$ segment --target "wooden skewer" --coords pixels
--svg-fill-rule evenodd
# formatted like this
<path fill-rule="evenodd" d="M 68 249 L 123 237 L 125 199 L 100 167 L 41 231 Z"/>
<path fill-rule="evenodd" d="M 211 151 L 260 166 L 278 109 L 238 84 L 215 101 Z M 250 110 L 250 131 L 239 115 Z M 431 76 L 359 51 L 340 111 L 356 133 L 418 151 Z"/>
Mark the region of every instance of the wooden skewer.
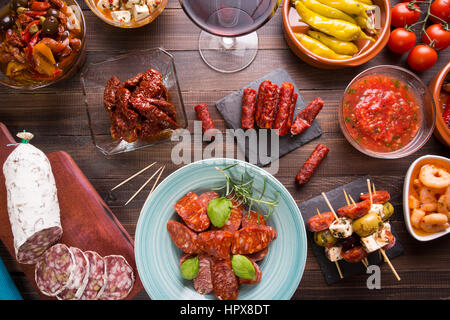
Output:
<path fill-rule="evenodd" d="M 157 163 L 155 162 L 153 162 L 153 163 L 136 173 L 131 176 L 111 189 L 111 191 L 112 191 L 116 189 L 126 183 L 144 172 L 155 164 Z"/>
<path fill-rule="evenodd" d="M 321 214 L 318 208 L 316 208 L 317 210 L 318 216 L 321 217 Z"/>
<path fill-rule="evenodd" d="M 164 165 L 157 178 L 152 188 L 147 197 L 145 203 L 148 200 L 155 188 L 165 168 L 165 165 Z"/>
<path fill-rule="evenodd" d="M 376 191 L 374 183 L 372 183 L 373 191 L 373 193 L 376 193 Z"/>
<path fill-rule="evenodd" d="M 340 220 L 339 219 L 333 208 L 330 203 L 327 197 L 323 191 L 322 194 L 322 195 L 326 202 L 328 206 L 332 212 L 336 220 Z"/>
<path fill-rule="evenodd" d="M 371 186 L 370 179 L 367 179 L 367 184 L 370 198 L 370 202 L 371 206 L 373 204 L 373 200 L 372 195 Z"/>
<path fill-rule="evenodd" d="M 163 167 L 160 167 L 144 184 L 136 191 L 130 199 L 126 202 L 124 206 L 125 206 L 131 202 L 142 190 L 153 178 Z"/>
<path fill-rule="evenodd" d="M 351 196 L 350 194 L 349 197 L 354 206 L 356 206 L 356 202 L 354 200 Z"/>
<path fill-rule="evenodd" d="M 351 204 L 350 203 L 349 198 L 347 194 L 345 189 L 343 189 L 344 194 L 346 201 L 347 205 Z"/>

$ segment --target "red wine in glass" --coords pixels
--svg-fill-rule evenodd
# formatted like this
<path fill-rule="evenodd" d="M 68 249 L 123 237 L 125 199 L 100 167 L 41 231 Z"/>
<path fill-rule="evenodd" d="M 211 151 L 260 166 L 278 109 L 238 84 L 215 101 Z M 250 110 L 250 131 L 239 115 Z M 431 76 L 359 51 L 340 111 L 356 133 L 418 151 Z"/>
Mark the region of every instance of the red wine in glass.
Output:
<path fill-rule="evenodd" d="M 199 50 L 203 59 L 209 66 L 218 71 L 225 72 L 233 72 L 241 70 L 250 64 L 256 56 L 258 44 L 258 37 L 255 31 L 269 21 L 274 14 L 281 0 L 179 0 L 183 9 L 189 18 L 199 27 L 203 30 L 200 35 L 199 42 Z"/>

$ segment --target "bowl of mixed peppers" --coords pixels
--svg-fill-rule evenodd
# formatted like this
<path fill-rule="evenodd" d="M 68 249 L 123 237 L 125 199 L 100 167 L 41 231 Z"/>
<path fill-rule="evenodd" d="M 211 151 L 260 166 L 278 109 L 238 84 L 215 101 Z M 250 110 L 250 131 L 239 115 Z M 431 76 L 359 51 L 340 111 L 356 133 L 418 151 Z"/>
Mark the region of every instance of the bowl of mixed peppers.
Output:
<path fill-rule="evenodd" d="M 389 0 L 290 0 L 284 2 L 283 11 L 284 35 L 289 46 L 296 55 L 307 63 L 320 68 L 333 69 L 344 67 L 361 65 L 376 56 L 383 48 L 389 40 L 391 12 Z"/>
<path fill-rule="evenodd" d="M 85 24 L 82 12 L 75 0 L 13 0 L 0 10 L 0 83 L 13 88 L 24 89 L 34 89 L 46 86 L 71 76 L 81 67 L 85 59 Z"/>

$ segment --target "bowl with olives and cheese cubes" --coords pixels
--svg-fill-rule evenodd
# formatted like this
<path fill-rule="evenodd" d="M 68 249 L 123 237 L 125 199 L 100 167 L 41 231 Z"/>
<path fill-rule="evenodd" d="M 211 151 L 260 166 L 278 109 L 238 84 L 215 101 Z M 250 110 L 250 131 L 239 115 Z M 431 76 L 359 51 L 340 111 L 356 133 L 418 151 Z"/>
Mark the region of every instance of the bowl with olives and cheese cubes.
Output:
<path fill-rule="evenodd" d="M 102 20 L 107 23 L 116 27 L 125 28 L 136 28 L 144 26 L 150 23 L 158 17 L 166 7 L 168 0 L 85 0 L 86 3 L 93 12 Z"/>

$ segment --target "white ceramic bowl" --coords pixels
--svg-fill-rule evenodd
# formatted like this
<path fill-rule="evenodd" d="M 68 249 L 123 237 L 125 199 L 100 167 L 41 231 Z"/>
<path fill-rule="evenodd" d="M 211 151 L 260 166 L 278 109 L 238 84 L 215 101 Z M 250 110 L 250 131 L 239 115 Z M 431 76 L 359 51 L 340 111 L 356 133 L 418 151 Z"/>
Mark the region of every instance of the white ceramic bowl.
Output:
<path fill-rule="evenodd" d="M 428 241 L 436 239 L 450 233 L 450 227 L 444 231 L 436 233 L 425 235 L 420 235 L 415 232 L 412 225 L 411 226 L 409 203 L 408 204 L 409 192 L 409 188 L 411 180 L 411 176 L 415 167 L 426 161 L 426 160 L 433 159 L 444 161 L 450 163 L 450 159 L 445 157 L 434 155 L 426 155 L 417 159 L 412 163 L 407 172 L 405 177 L 403 189 L 403 210 L 405 223 L 408 230 L 411 235 L 416 239 L 420 241 Z"/>

